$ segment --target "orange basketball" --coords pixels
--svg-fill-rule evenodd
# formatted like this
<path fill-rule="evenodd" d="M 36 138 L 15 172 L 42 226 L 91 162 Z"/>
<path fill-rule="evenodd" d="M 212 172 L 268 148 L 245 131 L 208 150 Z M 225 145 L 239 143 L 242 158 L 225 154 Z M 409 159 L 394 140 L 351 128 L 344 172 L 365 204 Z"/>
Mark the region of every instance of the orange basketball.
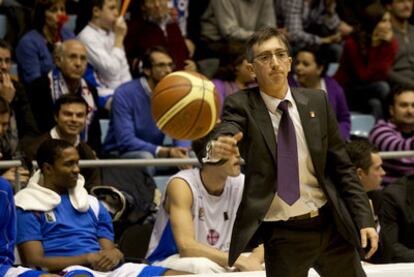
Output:
<path fill-rule="evenodd" d="M 193 140 L 204 136 L 212 130 L 218 118 L 219 106 L 219 98 L 213 83 L 204 76 L 196 72 L 182 71 L 178 71 L 165 76 L 156 86 L 152 94 L 152 115 L 158 127 L 166 134 L 175 139 L 180 139 Z"/>

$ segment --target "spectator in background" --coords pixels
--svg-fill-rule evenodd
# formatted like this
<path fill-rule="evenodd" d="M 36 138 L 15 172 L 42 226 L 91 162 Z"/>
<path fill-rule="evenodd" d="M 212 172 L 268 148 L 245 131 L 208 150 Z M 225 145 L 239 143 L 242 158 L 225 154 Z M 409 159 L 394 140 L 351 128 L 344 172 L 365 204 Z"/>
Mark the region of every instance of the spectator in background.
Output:
<path fill-rule="evenodd" d="M 39 77 L 48 73 L 53 67 L 53 63 L 52 54 L 53 50 L 57 44 L 63 41 L 74 37 L 73 32 L 63 26 L 67 19 L 65 7 L 65 0 L 37 0 L 35 5 L 33 19 L 33 30 L 25 34 L 20 40 L 16 49 L 16 57 L 18 65 L 19 73 L 24 83 L 28 84 Z"/>
<path fill-rule="evenodd" d="M 290 75 L 289 80 L 290 86 L 296 87 L 298 86 L 313 89 L 319 89 L 324 91 L 327 93 L 328 99 L 336 115 L 336 117 L 342 137 L 345 140 L 349 139 L 351 126 L 350 114 L 345 95 L 342 88 L 333 78 L 325 75 L 328 67 L 328 63 L 323 53 L 324 49 L 323 47 L 313 46 L 315 47 L 306 47 L 298 51 L 295 60 L 294 73 L 295 71 L 294 80 Z"/>
<path fill-rule="evenodd" d="M 370 142 L 377 146 L 382 151 L 395 151 L 414 150 L 414 89 L 398 89 L 391 94 L 389 107 L 390 119 L 387 121 L 379 120 L 370 132 L 369 137 Z M 384 168 L 387 173 L 384 178 L 384 185 L 387 185 L 406 175 L 414 174 L 414 157 L 406 157 L 408 158 L 390 159 L 384 160 Z"/>
<path fill-rule="evenodd" d="M 378 215 L 380 210 L 381 200 L 381 185 L 385 172 L 382 166 L 383 163 L 377 147 L 369 142 L 367 139 L 355 139 L 346 144 L 346 149 L 349 156 L 356 169 L 356 172 L 361 184 L 368 195 L 373 213 L 376 226 L 378 223 Z M 380 230 L 376 228 L 378 232 Z"/>
<path fill-rule="evenodd" d="M 55 55 L 56 67 L 46 74 L 32 82 L 28 87 L 28 94 L 32 106 L 33 112 L 40 130 L 42 133 L 47 132 L 56 125 L 56 121 L 54 115 L 54 107 L 55 103 L 60 96 L 67 94 L 75 94 L 80 96 L 88 103 L 88 111 L 86 124 L 80 140 L 88 143 L 97 153 L 100 153 L 101 143 L 101 135 L 99 123 L 98 106 L 98 96 L 95 88 L 82 78 L 87 66 L 86 50 L 82 42 L 72 39 L 64 42 L 56 48 Z"/>
<path fill-rule="evenodd" d="M 4 98 L 10 105 L 12 112 L 11 117 L 12 125 L 17 127 L 17 134 L 20 139 L 27 136 L 35 136 L 39 134 L 38 128 L 32 112 L 30 104 L 23 86 L 21 83 L 13 79 L 11 75 L 12 53 L 10 45 L 4 41 L 0 39 L 0 96 Z"/>
<path fill-rule="evenodd" d="M 194 62 L 191 58 L 194 53 L 194 49 L 187 48 L 186 42 L 176 21 L 171 18 L 168 5 L 168 0 L 144 0 L 140 2 L 141 17 L 135 18 L 128 22 L 128 27 L 129 31 L 125 41 L 125 46 L 132 70 L 135 76 L 137 76 L 139 62 L 147 49 L 154 46 L 162 46 L 170 52 L 176 66 L 176 70 L 196 70 L 196 66 Z M 138 33 L 141 39 L 136 38 Z"/>
<path fill-rule="evenodd" d="M 16 125 L 11 118 L 12 112 L 8 102 L 4 98 L 0 96 L 0 160 L 6 160 L 21 159 L 23 158 L 18 148 L 19 138 L 18 140 L 17 134 Z M 19 182 L 26 183 L 29 177 L 29 172 L 26 168 L 22 167 L 15 167 L 7 169 L 0 169 L 0 175 L 5 179 L 11 183 L 12 185 L 16 185 L 16 169 L 19 174 Z"/>
<path fill-rule="evenodd" d="M 169 181 L 161 201 L 161 205 L 152 234 L 149 249 L 147 255 L 147 259 L 154 264 L 168 267 L 173 269 L 187 271 L 197 274 L 216 273 L 234 271 L 263 271 L 264 255 L 263 245 L 259 246 L 247 255 L 240 256 L 232 268 L 228 268 L 228 253 L 232 231 L 237 212 L 242 196 L 244 184 L 244 176 L 240 170 L 240 153 L 235 153 L 228 159 L 214 163 L 202 162 L 205 155 L 204 144 L 199 141 L 195 141 L 192 146 L 202 167 L 181 171 L 172 177 Z"/>
<path fill-rule="evenodd" d="M 232 94 L 238 91 L 255 85 L 255 81 L 253 77 L 248 69 L 248 64 L 247 59 L 245 53 L 244 47 L 237 43 L 233 43 L 235 44 L 229 45 L 229 51 L 227 51 L 228 55 L 227 55 L 220 60 L 220 65 L 212 80 L 215 86 L 220 98 L 220 116 L 224 100 L 227 96 Z"/>
<path fill-rule="evenodd" d="M 398 50 L 391 69 L 388 75 L 388 80 L 391 85 L 401 86 L 409 88 L 414 88 L 414 50 L 413 46 L 414 42 L 414 26 L 408 22 L 413 13 L 413 0 L 382 0 L 382 2 L 391 15 L 391 22 L 395 38 L 398 42 Z"/>
<path fill-rule="evenodd" d="M 380 216 L 381 228 L 381 235 L 385 244 L 384 247 L 386 251 L 385 256 L 388 260 L 388 262 L 397 263 L 401 263 L 414 262 L 414 239 L 413 235 L 414 231 L 414 217 L 413 219 L 414 209 L 412 204 L 414 200 L 414 175 L 410 174 L 400 179 L 386 187 L 384 190 Z"/>
<path fill-rule="evenodd" d="M 55 104 L 54 115 L 56 121 L 56 125 L 51 130 L 39 137 L 29 141 L 25 141 L 22 145 L 22 150 L 24 151 L 26 158 L 30 161 L 35 160 L 38 147 L 45 141 L 52 138 L 55 139 L 62 139 L 72 144 L 78 151 L 80 159 L 85 160 L 95 160 L 97 157 L 91 147 L 81 140 L 80 136 L 84 129 L 87 121 L 89 106 L 87 102 L 80 96 L 75 94 L 64 94 L 57 99 Z M 89 191 L 93 186 L 101 185 L 100 170 L 99 168 L 83 168 L 79 171 L 85 179 L 85 188 Z"/>
<path fill-rule="evenodd" d="M 292 45 L 293 54 L 295 55 L 297 50 L 305 47 L 319 45 L 323 44 L 328 46 L 325 54 L 330 62 L 334 62 L 338 61 L 341 48 L 339 44 L 342 40 L 342 38 L 352 32 L 352 27 L 340 19 L 336 11 L 336 0 L 281 0 L 276 2 L 276 8 L 278 20 L 283 28 L 285 28 L 288 34 L 288 38 Z"/>
<path fill-rule="evenodd" d="M 151 112 L 151 94 L 157 83 L 165 76 L 174 70 L 174 65 L 173 60 L 169 53 L 163 48 L 159 47 L 152 47 L 147 50 L 142 60 L 143 72 L 143 76 L 138 79 L 129 82 L 117 88 L 114 94 L 112 108 L 108 133 L 105 140 L 104 149 L 105 153 L 111 153 L 118 155 L 122 158 L 141 158 L 148 159 L 156 157 L 165 158 L 169 157 L 174 158 L 188 158 L 187 148 L 182 146 L 189 146 L 189 142 L 185 141 L 174 141 L 174 146 L 169 147 L 163 146 L 165 136 L 156 125 Z M 149 171 L 152 176 L 155 171 L 155 169 L 151 167 Z"/>
<path fill-rule="evenodd" d="M 380 228 L 379 216 L 382 200 L 383 191 L 381 185 L 385 172 L 382 167 L 382 160 L 377 147 L 372 144 L 366 139 L 359 139 L 353 140 L 346 144 L 346 149 L 349 156 L 356 169 L 356 172 L 361 184 L 368 196 L 373 215 L 374 217 L 375 227 L 378 233 L 380 233 L 381 227 Z M 385 262 L 384 249 L 382 241 L 380 241 L 379 248 L 375 254 L 371 258 L 365 261 L 375 263 L 380 263 Z"/>
<path fill-rule="evenodd" d="M 361 23 L 352 36 L 347 39 L 345 43 L 339 67 L 334 77 L 345 90 L 348 100 L 349 107 L 353 110 L 358 110 L 371 113 L 377 119 L 383 118 L 385 109 L 384 105 L 391 88 L 385 81 L 394 60 L 398 45 L 396 40 L 393 36 L 390 19 L 390 13 L 385 10 L 380 4 L 371 4 L 365 10 L 365 14 L 361 19 Z M 365 109 L 368 103 L 369 110 Z"/>
<path fill-rule="evenodd" d="M 105 99 L 105 101 L 101 101 L 105 107 L 109 110 L 111 105 L 111 98 L 115 88 L 124 83 L 131 80 L 131 76 L 128 65 L 125 52 L 123 45 L 125 37 L 127 33 L 127 27 L 123 17 L 119 16 L 117 0 L 88 0 L 87 10 L 82 11 L 90 17 L 89 24 L 78 34 L 78 38 L 82 41 L 86 48 L 88 61 L 96 72 L 99 85 L 98 90 L 99 96 Z"/>
<path fill-rule="evenodd" d="M 228 45 L 234 41 L 239 42 L 246 42 L 249 37 L 257 30 L 265 26 L 276 26 L 276 22 L 273 5 L 273 0 L 211 0 L 201 19 L 201 41 L 200 46 L 204 44 L 207 49 L 203 49 L 207 57 L 222 58 L 227 54 L 225 51 Z"/>

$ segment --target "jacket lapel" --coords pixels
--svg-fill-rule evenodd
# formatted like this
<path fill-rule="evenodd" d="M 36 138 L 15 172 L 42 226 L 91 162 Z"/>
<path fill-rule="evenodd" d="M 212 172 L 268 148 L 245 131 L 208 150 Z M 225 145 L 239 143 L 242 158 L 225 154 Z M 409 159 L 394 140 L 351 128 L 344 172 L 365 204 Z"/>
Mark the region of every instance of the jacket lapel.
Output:
<path fill-rule="evenodd" d="M 265 141 L 266 145 L 271 153 L 275 163 L 276 151 L 276 140 L 271 120 L 266 106 L 262 98 L 258 89 L 250 94 L 251 100 L 250 102 L 252 107 L 252 115 L 255 119 L 256 124 L 261 132 L 262 136 Z"/>
<path fill-rule="evenodd" d="M 292 94 L 295 100 L 300 118 L 305 137 L 310 154 L 315 170 L 319 170 L 318 166 L 316 166 L 320 164 L 314 160 L 318 155 L 322 149 L 322 144 L 320 126 L 321 114 L 318 114 L 319 110 L 318 110 L 309 103 L 309 97 L 306 96 L 305 93 L 312 93 L 310 92 L 305 92 L 299 89 L 295 88 L 291 88 Z"/>

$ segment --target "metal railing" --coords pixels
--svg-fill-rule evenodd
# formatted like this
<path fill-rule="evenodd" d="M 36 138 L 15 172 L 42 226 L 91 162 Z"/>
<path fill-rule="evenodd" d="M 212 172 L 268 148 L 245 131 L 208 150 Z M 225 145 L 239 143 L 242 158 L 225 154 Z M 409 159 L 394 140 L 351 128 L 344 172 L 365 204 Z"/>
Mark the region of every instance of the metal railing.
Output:
<path fill-rule="evenodd" d="M 89 168 L 112 167 L 136 167 L 153 166 L 157 167 L 166 166 L 194 165 L 199 165 L 198 159 L 194 158 L 179 159 L 173 158 L 158 158 L 154 159 L 109 159 L 87 160 L 81 160 L 79 164 L 81 168 Z M 392 159 L 399 158 L 414 157 L 414 151 L 392 151 L 388 152 L 379 152 L 380 156 L 384 159 Z M 22 162 L 19 160 L 8 160 L 6 161 L 0 161 L 0 168 L 9 168 L 22 166 Z M 18 170 L 16 170 L 15 183 L 15 189 L 16 191 L 20 190 L 20 178 Z M 38 167 L 37 166 L 36 162 L 33 162 L 34 167 Z"/>

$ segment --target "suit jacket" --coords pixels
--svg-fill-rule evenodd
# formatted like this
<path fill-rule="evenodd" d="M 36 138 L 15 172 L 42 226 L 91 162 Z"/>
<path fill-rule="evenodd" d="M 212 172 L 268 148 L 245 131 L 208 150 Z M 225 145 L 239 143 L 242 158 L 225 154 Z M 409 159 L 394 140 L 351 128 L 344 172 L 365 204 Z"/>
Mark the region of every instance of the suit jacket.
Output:
<path fill-rule="evenodd" d="M 241 91 L 226 98 L 223 111 L 222 122 L 215 130 L 214 137 L 223 134 L 235 134 L 240 131 L 245 135 L 240 143 L 241 156 L 246 160 L 245 173 L 245 188 L 234 226 L 229 256 L 229 265 L 233 264 L 241 252 L 243 252 L 250 241 L 254 245 L 260 243 L 261 236 L 256 234 L 268 210 L 277 189 L 276 179 L 276 139 L 269 114 L 258 88 L 252 88 Z M 344 238 L 356 247 L 359 247 L 359 229 L 374 226 L 373 218 L 366 194 L 359 183 L 340 136 L 334 114 L 324 92 L 300 88 L 292 88 L 291 90 L 297 106 L 305 136 L 315 170 L 317 179 L 326 196 L 338 230 Z"/>
<path fill-rule="evenodd" d="M 380 235 L 381 241 L 384 245 L 385 257 L 389 262 L 414 262 L 414 179 L 414 175 L 409 175 L 388 186 L 384 189 L 383 198 L 380 213 L 381 234 Z"/>

